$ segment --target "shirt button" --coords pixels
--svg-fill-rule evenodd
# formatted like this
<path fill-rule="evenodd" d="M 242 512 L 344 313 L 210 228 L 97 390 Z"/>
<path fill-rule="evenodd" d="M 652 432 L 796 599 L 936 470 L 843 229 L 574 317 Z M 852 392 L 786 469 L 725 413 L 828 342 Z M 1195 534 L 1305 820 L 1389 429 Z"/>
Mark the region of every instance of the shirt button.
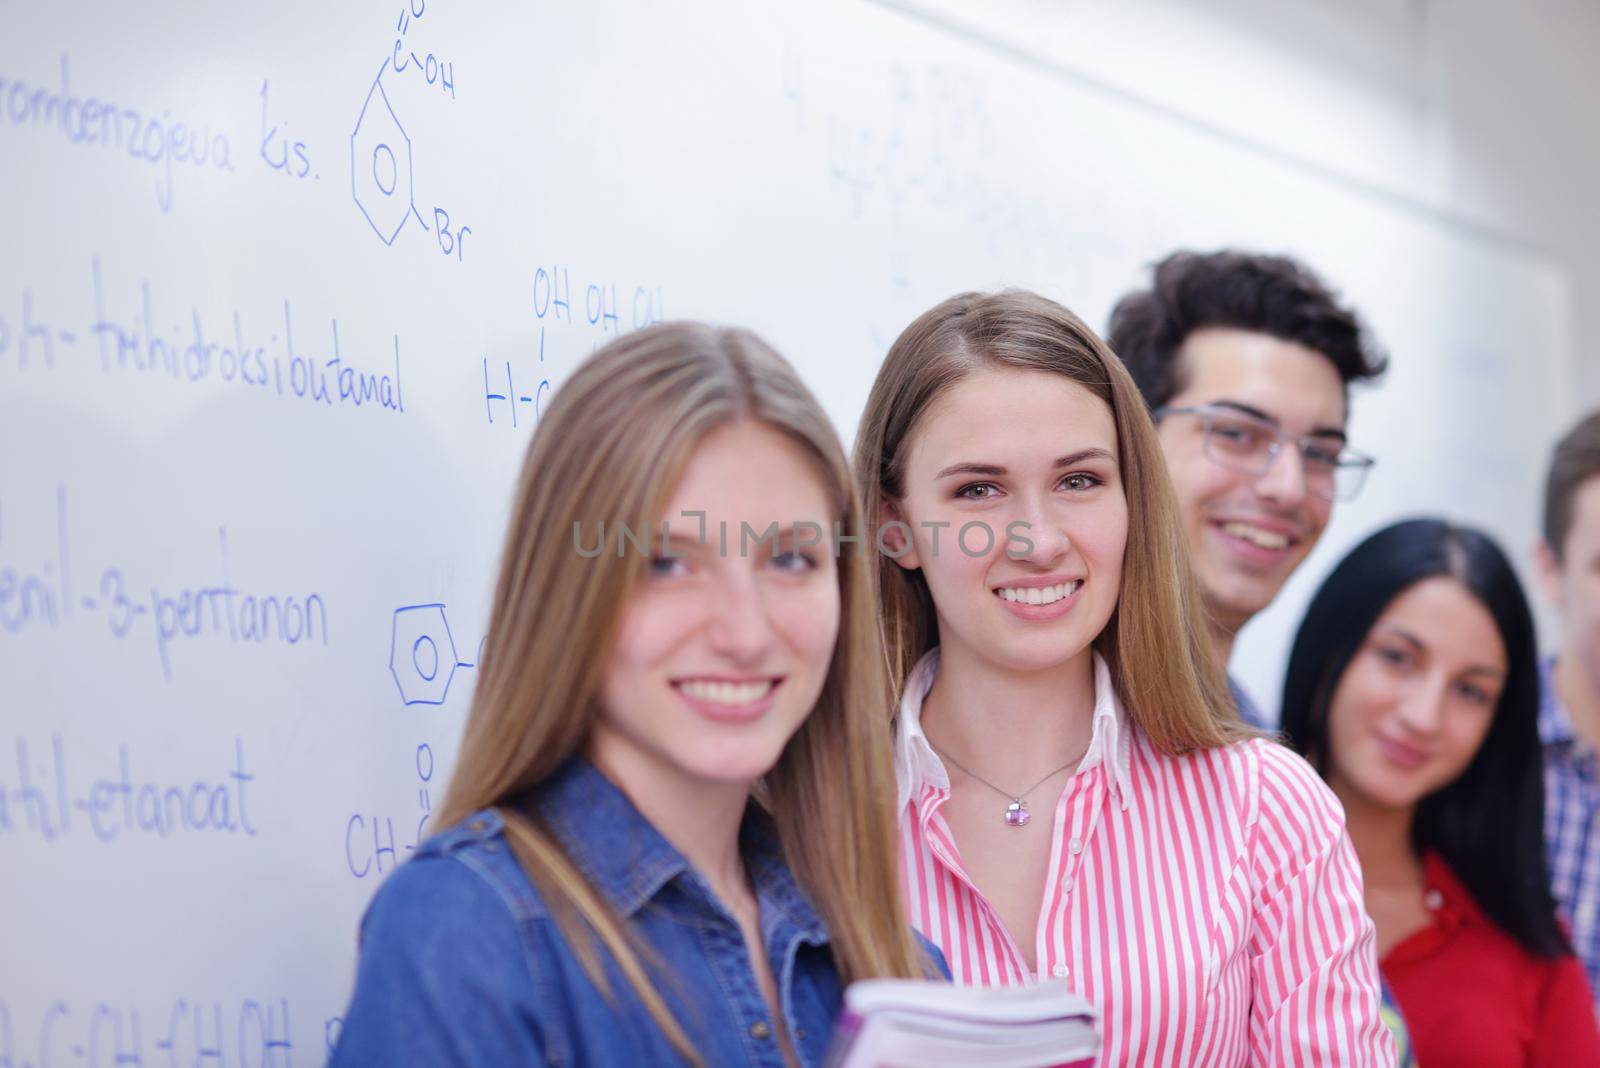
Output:
<path fill-rule="evenodd" d="M 749 1032 L 752 1037 L 759 1040 L 766 1040 L 770 1035 L 770 1029 L 768 1025 L 765 1021 L 756 1021 L 750 1028 Z"/>
<path fill-rule="evenodd" d="M 1067 978 L 1070 974 L 1070 968 L 1064 964 L 1058 964 L 1052 968 L 1052 975 L 1057 979 Z"/>
<path fill-rule="evenodd" d="M 1442 893 L 1437 888 L 1431 888 L 1426 893 L 1424 897 L 1424 906 L 1431 911 L 1435 911 L 1442 907 L 1444 901 Z"/>
<path fill-rule="evenodd" d="M 1077 838 L 1072 838 L 1069 844 L 1069 850 L 1073 855 L 1081 854 L 1083 848 L 1083 844 L 1081 840 Z"/>
<path fill-rule="evenodd" d="M 1070 893 L 1074 885 L 1074 877 L 1070 874 L 1063 877 L 1061 884 L 1063 891 Z"/>

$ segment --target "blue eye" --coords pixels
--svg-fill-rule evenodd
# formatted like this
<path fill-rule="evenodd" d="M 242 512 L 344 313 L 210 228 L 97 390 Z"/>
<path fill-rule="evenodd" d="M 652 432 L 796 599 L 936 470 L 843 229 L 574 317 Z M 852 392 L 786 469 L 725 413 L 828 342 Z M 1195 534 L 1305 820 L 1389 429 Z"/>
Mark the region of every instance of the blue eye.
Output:
<path fill-rule="evenodd" d="M 800 552 L 785 552 L 775 555 L 772 559 L 772 564 L 779 569 L 787 572 L 802 573 L 814 570 L 817 566 L 817 561 L 810 553 Z"/>
<path fill-rule="evenodd" d="M 668 577 L 678 575 L 684 572 L 686 564 L 683 559 L 676 557 L 652 556 L 648 566 L 649 574 L 654 577 Z"/>

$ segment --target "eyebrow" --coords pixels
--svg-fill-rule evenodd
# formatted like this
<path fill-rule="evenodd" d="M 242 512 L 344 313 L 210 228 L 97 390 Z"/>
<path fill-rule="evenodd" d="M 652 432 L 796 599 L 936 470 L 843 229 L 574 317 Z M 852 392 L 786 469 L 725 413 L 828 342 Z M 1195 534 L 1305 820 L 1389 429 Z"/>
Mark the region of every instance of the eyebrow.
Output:
<path fill-rule="evenodd" d="M 666 544 L 675 549 L 720 546 L 725 537 L 727 545 L 737 545 L 741 536 L 752 545 L 768 542 L 779 546 L 796 540 L 798 527 L 811 521 L 803 521 L 785 524 L 774 521 L 765 525 L 748 523 L 744 521 L 722 520 L 726 525 L 725 529 L 717 523 L 708 522 L 703 539 L 699 534 L 697 525 L 691 524 L 691 531 L 681 531 L 668 526 Z M 658 528 L 650 532 L 650 545 L 661 545 Z M 826 522 L 816 522 L 812 524 L 826 531 Z M 775 536 L 767 536 L 773 527 L 778 527 Z M 750 532 L 747 536 L 743 531 L 747 525 Z"/>
<path fill-rule="evenodd" d="M 936 480 L 956 474 L 978 475 L 1000 477 L 1009 473 L 1007 468 L 1001 465 L 972 462 L 964 462 L 951 465 L 941 470 L 934 476 Z M 1103 460 L 1115 463 L 1117 458 L 1108 450 L 1100 447 L 1092 447 L 1061 456 L 1052 463 L 1052 469 L 1056 469 L 1073 466 L 1092 460 Z"/>
<path fill-rule="evenodd" d="M 669 530 L 665 543 L 669 548 L 675 551 L 682 551 L 704 546 L 704 541 L 696 535 Z M 649 544 L 653 547 L 662 544 L 659 537 L 652 537 Z M 714 531 L 707 531 L 711 535 L 714 541 Z"/>
<path fill-rule="evenodd" d="M 1254 406 L 1243 402 L 1230 399 L 1219 399 L 1209 403 L 1214 407 L 1227 408 L 1275 426 L 1280 426 L 1280 422 L 1277 418 Z M 1343 443 L 1347 442 L 1347 435 L 1343 428 L 1336 427 L 1319 427 L 1312 430 L 1308 436 L 1334 438 Z"/>
<path fill-rule="evenodd" d="M 1394 623 L 1388 623 L 1382 628 L 1385 633 L 1401 639 L 1422 652 L 1426 652 L 1427 647 L 1421 640 L 1406 629 Z M 1475 665 L 1466 669 L 1465 674 L 1475 674 L 1486 675 L 1496 679 L 1503 679 L 1508 672 L 1486 665 Z"/>
<path fill-rule="evenodd" d="M 1379 632 L 1402 640 L 1419 651 L 1423 651 L 1427 648 L 1422 641 L 1405 628 L 1393 623 L 1388 623 L 1379 628 Z"/>

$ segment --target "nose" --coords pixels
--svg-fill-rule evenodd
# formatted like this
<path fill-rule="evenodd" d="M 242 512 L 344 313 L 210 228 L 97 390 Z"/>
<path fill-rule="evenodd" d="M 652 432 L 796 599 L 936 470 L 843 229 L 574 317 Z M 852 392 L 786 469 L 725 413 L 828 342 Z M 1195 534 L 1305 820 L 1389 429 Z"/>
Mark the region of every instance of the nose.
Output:
<path fill-rule="evenodd" d="M 774 637 L 764 593 L 752 568 L 732 568 L 712 584 L 707 595 L 712 599 L 708 637 L 712 651 L 741 666 L 754 666 L 767 655 Z"/>
<path fill-rule="evenodd" d="M 1399 706 L 1400 721 L 1409 732 L 1419 736 L 1428 736 L 1436 732 L 1442 724 L 1444 708 L 1448 690 L 1448 679 L 1429 677 L 1424 679 L 1408 694 Z"/>
<path fill-rule="evenodd" d="M 1012 559 L 1046 569 L 1057 562 L 1070 551 L 1072 544 L 1058 517 L 1052 515 L 1045 499 L 1035 496 L 1007 525 L 1007 529 L 998 533 Z"/>
<path fill-rule="evenodd" d="M 1274 502 L 1284 508 L 1294 508 L 1303 503 L 1307 495 L 1303 455 L 1298 445 L 1285 441 L 1268 468 L 1255 482 L 1256 493 L 1264 499 Z"/>

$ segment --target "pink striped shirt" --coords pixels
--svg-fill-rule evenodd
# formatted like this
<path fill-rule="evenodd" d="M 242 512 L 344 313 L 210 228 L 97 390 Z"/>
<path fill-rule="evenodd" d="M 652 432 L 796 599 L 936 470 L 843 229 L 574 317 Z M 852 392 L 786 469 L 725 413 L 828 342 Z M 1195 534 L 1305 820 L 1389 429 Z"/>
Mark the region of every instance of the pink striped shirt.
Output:
<path fill-rule="evenodd" d="M 900 707 L 896 740 L 903 880 L 913 924 L 944 951 L 957 982 L 989 985 L 1065 976 L 1102 1014 L 1104 1066 L 1394 1065 L 1396 1055 L 1391 1034 L 1380 1018 L 1374 927 L 1364 908 L 1361 875 L 1338 801 L 1302 758 L 1263 739 L 1175 757 L 1158 752 L 1119 707 L 1105 663 L 1095 656 L 1096 699 L 1090 748 L 1054 806 L 1053 847 L 1034 942 L 1037 973 L 1031 972 L 1011 935 L 962 867 L 959 850 L 940 808 L 950 795 L 949 776 L 920 728 L 920 708 L 939 668 L 936 648 L 911 672 Z"/>

